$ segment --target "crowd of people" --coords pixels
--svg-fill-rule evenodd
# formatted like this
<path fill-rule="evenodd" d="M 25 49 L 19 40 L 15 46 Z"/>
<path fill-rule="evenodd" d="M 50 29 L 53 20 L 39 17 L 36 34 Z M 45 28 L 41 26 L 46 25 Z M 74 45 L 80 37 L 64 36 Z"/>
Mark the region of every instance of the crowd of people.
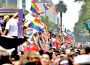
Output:
<path fill-rule="evenodd" d="M 24 39 L 20 40 L 20 41 L 24 40 L 23 42 L 20 42 L 22 44 L 16 45 L 15 44 L 15 43 L 19 43 L 19 41 L 17 41 L 16 40 L 17 38 L 18 40 L 18 27 L 17 22 L 18 24 L 18 18 L 17 13 L 12 17 L 10 19 L 8 15 L 4 16 L 3 21 L 4 19 L 4 23 L 1 25 L 0 26 L 0 37 L 5 36 L 3 37 L 7 37 L 12 40 L 15 39 L 15 41 L 17 42 L 12 41 L 12 42 L 6 43 L 6 47 L 7 46 L 6 48 L 4 44 L 3 46 L 2 43 L 0 43 L 0 65 L 90 65 L 90 46 L 85 46 L 82 44 L 78 46 L 76 43 L 70 43 L 72 42 L 65 37 L 64 41 L 61 39 L 64 38 L 64 34 L 63 37 L 60 35 L 53 32 L 53 30 L 51 31 L 48 30 L 44 30 L 37 32 L 30 34 L 32 33 L 27 33 L 26 29 L 27 30 L 32 30 L 29 28 L 25 28 L 24 26 L 23 35 L 24 35 Z M 9 44 L 10 43 L 12 44 L 12 47 Z M 6 42 L 7 41 L 2 41 L 2 42 Z M 9 48 L 8 48 L 9 46 L 11 47 Z"/>

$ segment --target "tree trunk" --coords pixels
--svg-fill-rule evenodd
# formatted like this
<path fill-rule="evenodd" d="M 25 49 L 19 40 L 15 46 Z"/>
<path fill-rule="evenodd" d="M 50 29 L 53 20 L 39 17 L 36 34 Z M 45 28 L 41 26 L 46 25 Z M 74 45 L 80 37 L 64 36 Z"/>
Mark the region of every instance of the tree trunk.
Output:
<path fill-rule="evenodd" d="M 63 38 L 62 29 L 62 12 L 60 12 L 60 24 L 61 36 L 61 44 L 63 42 Z"/>
<path fill-rule="evenodd" d="M 60 12 L 60 25 L 61 35 L 62 33 L 62 12 Z"/>

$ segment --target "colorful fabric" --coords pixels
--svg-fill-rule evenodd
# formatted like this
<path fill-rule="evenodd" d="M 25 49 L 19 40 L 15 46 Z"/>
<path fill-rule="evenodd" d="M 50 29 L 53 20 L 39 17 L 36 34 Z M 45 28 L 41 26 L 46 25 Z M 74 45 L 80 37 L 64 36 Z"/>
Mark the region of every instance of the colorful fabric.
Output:
<path fill-rule="evenodd" d="M 30 10 L 34 13 L 38 13 L 39 12 L 39 8 L 37 6 L 33 1 L 31 4 L 31 9 Z"/>
<path fill-rule="evenodd" d="M 67 39 L 71 44 L 72 42 L 72 37 L 69 35 L 67 35 Z"/>
<path fill-rule="evenodd" d="M 43 4 L 43 5 L 45 9 L 46 10 L 47 10 L 52 7 L 52 5 L 47 3 L 48 4 Z"/>
<path fill-rule="evenodd" d="M 36 29 L 38 31 L 42 31 L 44 27 L 40 20 L 38 19 L 36 19 L 30 23 L 29 26 L 30 27 Z"/>
<path fill-rule="evenodd" d="M 45 12 L 41 12 L 39 13 L 32 13 L 33 18 L 34 17 L 38 17 L 38 15 L 40 15 L 44 13 Z"/>
<path fill-rule="evenodd" d="M 46 43 L 46 40 L 44 36 L 42 34 L 42 42 L 45 43 Z"/>

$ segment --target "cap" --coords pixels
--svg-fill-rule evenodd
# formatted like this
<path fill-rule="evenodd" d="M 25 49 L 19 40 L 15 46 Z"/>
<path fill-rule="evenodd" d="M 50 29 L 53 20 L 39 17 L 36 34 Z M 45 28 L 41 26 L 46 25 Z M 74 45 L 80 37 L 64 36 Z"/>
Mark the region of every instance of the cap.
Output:
<path fill-rule="evenodd" d="M 10 17 L 7 15 L 5 15 L 3 19 L 4 20 L 8 19 Z"/>

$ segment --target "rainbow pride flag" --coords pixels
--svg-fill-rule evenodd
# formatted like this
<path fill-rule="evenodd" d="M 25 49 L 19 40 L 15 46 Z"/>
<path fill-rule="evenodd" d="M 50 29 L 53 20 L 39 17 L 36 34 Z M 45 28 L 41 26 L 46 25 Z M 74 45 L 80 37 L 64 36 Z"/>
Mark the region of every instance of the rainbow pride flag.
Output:
<path fill-rule="evenodd" d="M 52 7 L 52 5 L 47 3 L 48 4 L 43 4 L 43 5 L 45 9 L 46 10 L 47 10 Z"/>
<path fill-rule="evenodd" d="M 38 13 L 39 11 L 39 9 L 36 4 L 32 1 L 31 5 L 31 9 L 30 10 L 34 13 Z"/>
<path fill-rule="evenodd" d="M 38 31 L 42 31 L 44 27 L 44 26 L 39 19 L 34 19 L 29 25 L 29 27 L 36 29 Z"/>

